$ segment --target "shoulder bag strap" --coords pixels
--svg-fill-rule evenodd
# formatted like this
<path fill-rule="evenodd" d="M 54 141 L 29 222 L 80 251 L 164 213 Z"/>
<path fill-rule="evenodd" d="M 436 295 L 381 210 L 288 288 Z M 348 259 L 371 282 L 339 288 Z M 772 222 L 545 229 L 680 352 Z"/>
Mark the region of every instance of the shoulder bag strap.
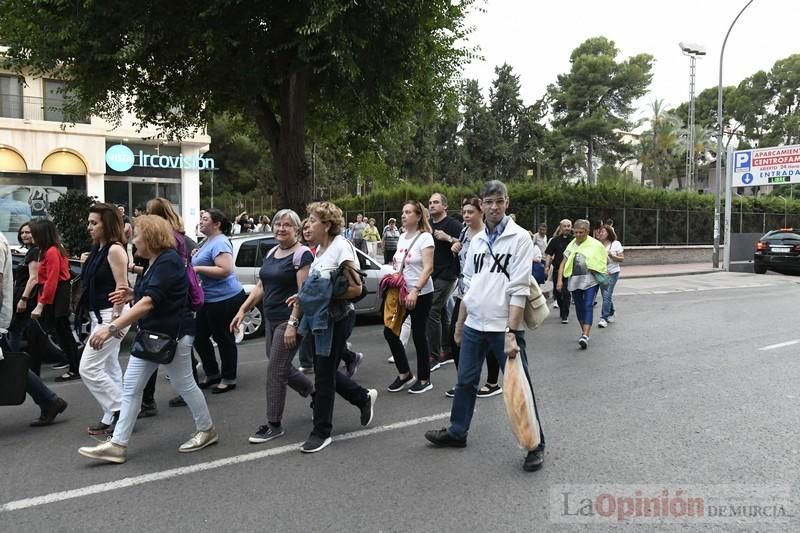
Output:
<path fill-rule="evenodd" d="M 412 241 L 410 245 L 407 249 L 401 262 L 401 267 L 399 271 L 401 273 L 404 271 L 405 263 L 407 256 L 419 237 L 421 236 L 422 232 L 423 231 L 418 231 L 418 233 Z"/>

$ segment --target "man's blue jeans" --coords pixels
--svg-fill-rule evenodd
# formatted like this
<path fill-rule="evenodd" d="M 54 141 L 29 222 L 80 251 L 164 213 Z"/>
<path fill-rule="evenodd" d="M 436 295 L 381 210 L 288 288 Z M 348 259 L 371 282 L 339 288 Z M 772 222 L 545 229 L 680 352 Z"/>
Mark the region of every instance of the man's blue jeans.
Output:
<path fill-rule="evenodd" d="M 458 438 L 465 438 L 468 433 L 474 410 L 483 362 L 488 353 L 493 353 L 497 359 L 501 369 L 505 369 L 506 357 L 504 350 L 505 332 L 482 332 L 465 326 L 462 335 L 459 358 L 458 377 L 451 413 L 449 432 L 451 436 Z M 522 360 L 526 376 L 530 385 L 524 333 L 517 332 L 516 339 L 521 351 L 519 356 Z M 536 416 L 539 422 L 541 443 L 539 447 L 543 449 L 545 444 L 532 384 L 531 386 Z"/>

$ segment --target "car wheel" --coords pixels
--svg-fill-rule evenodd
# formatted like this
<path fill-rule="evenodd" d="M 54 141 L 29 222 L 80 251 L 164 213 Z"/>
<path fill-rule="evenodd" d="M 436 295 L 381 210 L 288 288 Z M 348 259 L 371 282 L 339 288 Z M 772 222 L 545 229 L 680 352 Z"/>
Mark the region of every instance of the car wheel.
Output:
<path fill-rule="evenodd" d="M 764 274 L 768 271 L 767 270 L 766 266 L 758 264 L 759 263 L 754 263 L 754 272 L 757 274 Z"/>
<path fill-rule="evenodd" d="M 246 314 L 242 323 L 242 327 L 244 328 L 244 339 L 247 340 L 263 335 L 265 324 L 260 306 L 255 306 L 251 311 Z"/>

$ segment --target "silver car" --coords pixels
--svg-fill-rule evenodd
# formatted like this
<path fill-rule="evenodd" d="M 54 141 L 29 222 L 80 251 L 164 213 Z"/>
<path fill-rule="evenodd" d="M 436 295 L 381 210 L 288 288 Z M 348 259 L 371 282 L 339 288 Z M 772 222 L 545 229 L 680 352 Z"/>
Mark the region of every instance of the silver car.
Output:
<path fill-rule="evenodd" d="M 272 233 L 252 233 L 235 235 L 230 238 L 234 252 L 234 272 L 248 295 L 259 280 L 259 271 L 266 255 L 277 243 Z M 382 303 L 379 293 L 379 282 L 384 276 L 393 272 L 391 265 L 383 265 L 365 254 L 357 250 L 361 270 L 366 273 L 367 296 L 355 304 L 357 314 L 364 315 L 373 314 L 377 315 L 382 312 Z M 260 302 L 245 318 L 244 325 L 244 339 L 264 335 L 264 322 L 261 312 Z"/>

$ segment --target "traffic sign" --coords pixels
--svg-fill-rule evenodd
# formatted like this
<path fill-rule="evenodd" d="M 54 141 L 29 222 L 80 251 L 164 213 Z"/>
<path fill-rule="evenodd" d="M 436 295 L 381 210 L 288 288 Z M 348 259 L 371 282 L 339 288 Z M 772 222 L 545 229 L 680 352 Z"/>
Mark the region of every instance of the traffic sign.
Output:
<path fill-rule="evenodd" d="M 800 145 L 787 146 L 736 151 L 733 158 L 733 185 L 741 187 L 746 186 L 752 186 L 771 185 L 787 183 L 800 183 Z"/>

